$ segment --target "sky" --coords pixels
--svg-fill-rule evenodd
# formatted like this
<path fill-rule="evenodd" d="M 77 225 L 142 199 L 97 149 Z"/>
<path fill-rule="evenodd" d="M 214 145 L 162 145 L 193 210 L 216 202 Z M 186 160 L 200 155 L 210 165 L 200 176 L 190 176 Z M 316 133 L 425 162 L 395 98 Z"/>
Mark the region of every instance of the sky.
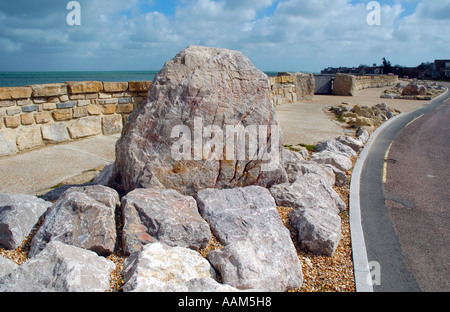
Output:
<path fill-rule="evenodd" d="M 370 1 L 350 0 L 122 0 L 79 0 L 80 10 L 78 15 L 81 25 L 68 25 L 67 16 L 76 12 L 66 6 L 71 0 L 0 0 L 0 71 L 75 71 L 158 70 L 179 52 L 190 45 L 210 46 L 241 51 L 262 71 L 318 72 L 327 67 L 352 66 L 380 64 L 385 56 L 393 65 L 414 66 L 437 59 L 450 59 L 450 0 L 394 0 L 378 1 L 381 10 L 376 12 L 376 7 L 367 7 Z M 368 14 L 374 22 L 376 17 L 380 17 L 379 25 L 368 22 Z"/>

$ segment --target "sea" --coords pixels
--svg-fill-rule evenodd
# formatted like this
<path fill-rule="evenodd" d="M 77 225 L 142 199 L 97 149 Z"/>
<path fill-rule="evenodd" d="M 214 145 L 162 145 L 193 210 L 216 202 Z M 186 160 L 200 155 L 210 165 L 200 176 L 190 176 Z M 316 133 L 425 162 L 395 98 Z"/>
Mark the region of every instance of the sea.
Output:
<path fill-rule="evenodd" d="M 37 84 L 62 83 L 69 81 L 90 81 L 113 82 L 142 81 L 152 81 L 158 72 L 159 71 L 148 71 L 75 71 L 35 72 L 0 72 L 0 87 L 19 87 Z M 276 76 L 278 72 L 265 72 L 269 76 Z"/>

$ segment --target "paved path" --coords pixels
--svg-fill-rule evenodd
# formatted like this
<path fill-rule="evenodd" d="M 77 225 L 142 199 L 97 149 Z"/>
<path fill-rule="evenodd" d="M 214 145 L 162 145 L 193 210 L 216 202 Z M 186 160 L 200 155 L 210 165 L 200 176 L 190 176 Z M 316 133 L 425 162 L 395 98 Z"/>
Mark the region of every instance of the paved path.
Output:
<path fill-rule="evenodd" d="M 416 291 L 432 289 L 442 291 L 448 281 L 448 274 L 438 277 L 440 273 L 448 271 L 448 201 L 448 175 L 444 174 L 448 169 L 448 132 L 442 131 L 448 124 L 448 108 L 442 99 L 398 119 L 381 133 L 372 146 L 366 159 L 361 175 L 360 196 L 362 223 L 369 262 L 375 261 L 380 264 L 381 271 L 380 284 L 374 285 L 374 291 Z M 439 164 L 428 161 L 425 167 L 417 162 L 426 162 L 426 156 L 421 157 L 421 152 L 434 154 L 437 146 L 432 146 L 437 140 L 446 147 L 438 157 L 447 157 Z M 436 190 L 432 184 L 435 180 L 431 180 L 422 170 L 430 172 L 442 171 L 435 177 L 440 177 L 441 187 Z M 427 131 L 435 127 L 435 122 L 440 122 L 437 126 L 438 134 L 434 133 L 435 129 L 427 133 Z M 386 154 L 393 141 L 391 152 Z M 405 140 L 409 140 L 409 146 L 404 145 Z M 388 182 L 385 190 L 383 182 Z M 384 168 L 388 168 L 386 177 Z M 437 239 L 435 235 L 444 235 Z M 415 119 L 425 114 L 420 120 Z M 415 132 L 412 138 L 410 131 Z M 408 159 L 405 163 L 401 159 Z M 430 274 L 434 271 L 434 277 Z"/>
<path fill-rule="evenodd" d="M 88 175 L 93 169 L 107 165 L 113 162 L 115 158 L 115 143 L 120 135 L 112 136 L 100 136 L 58 145 L 49 146 L 39 149 L 0 159 L 0 192 L 14 194 L 21 193 L 33 195 L 44 193 L 61 182 L 80 175 L 84 173 Z"/>

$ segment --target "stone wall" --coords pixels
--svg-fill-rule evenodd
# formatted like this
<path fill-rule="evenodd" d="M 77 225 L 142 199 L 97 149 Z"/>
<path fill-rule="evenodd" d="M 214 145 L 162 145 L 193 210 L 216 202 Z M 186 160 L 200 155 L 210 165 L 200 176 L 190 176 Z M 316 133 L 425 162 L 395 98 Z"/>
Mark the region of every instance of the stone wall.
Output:
<path fill-rule="evenodd" d="M 376 88 L 390 86 L 395 86 L 398 82 L 398 76 L 392 75 L 380 75 L 362 76 L 358 76 L 346 74 L 336 74 L 333 86 L 333 95 L 348 96 L 353 96 L 357 91 L 369 88 Z"/>
<path fill-rule="evenodd" d="M 120 133 L 130 113 L 146 100 L 151 81 L 109 82 L 85 81 L 83 82 L 70 82 L 53 84 L 33 85 L 25 87 L 6 87 L 0 88 L 0 157 L 16 154 L 17 152 L 50 144 L 59 143 L 81 138 L 103 134 L 108 135 Z"/>
<path fill-rule="evenodd" d="M 278 106 L 283 104 L 294 103 L 300 100 L 310 100 L 314 96 L 315 82 L 314 75 L 312 74 L 297 73 L 293 74 L 289 73 L 281 73 L 276 77 L 269 77 L 270 89 L 270 97 L 273 105 Z"/>

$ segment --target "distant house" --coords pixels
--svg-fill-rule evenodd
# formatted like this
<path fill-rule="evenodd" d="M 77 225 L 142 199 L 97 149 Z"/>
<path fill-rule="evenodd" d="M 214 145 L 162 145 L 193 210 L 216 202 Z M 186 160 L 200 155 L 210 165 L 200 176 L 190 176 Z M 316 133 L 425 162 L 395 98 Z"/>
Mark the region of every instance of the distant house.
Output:
<path fill-rule="evenodd" d="M 450 60 L 435 60 L 432 70 L 432 77 L 434 78 L 438 78 L 449 79 L 450 77 Z"/>

